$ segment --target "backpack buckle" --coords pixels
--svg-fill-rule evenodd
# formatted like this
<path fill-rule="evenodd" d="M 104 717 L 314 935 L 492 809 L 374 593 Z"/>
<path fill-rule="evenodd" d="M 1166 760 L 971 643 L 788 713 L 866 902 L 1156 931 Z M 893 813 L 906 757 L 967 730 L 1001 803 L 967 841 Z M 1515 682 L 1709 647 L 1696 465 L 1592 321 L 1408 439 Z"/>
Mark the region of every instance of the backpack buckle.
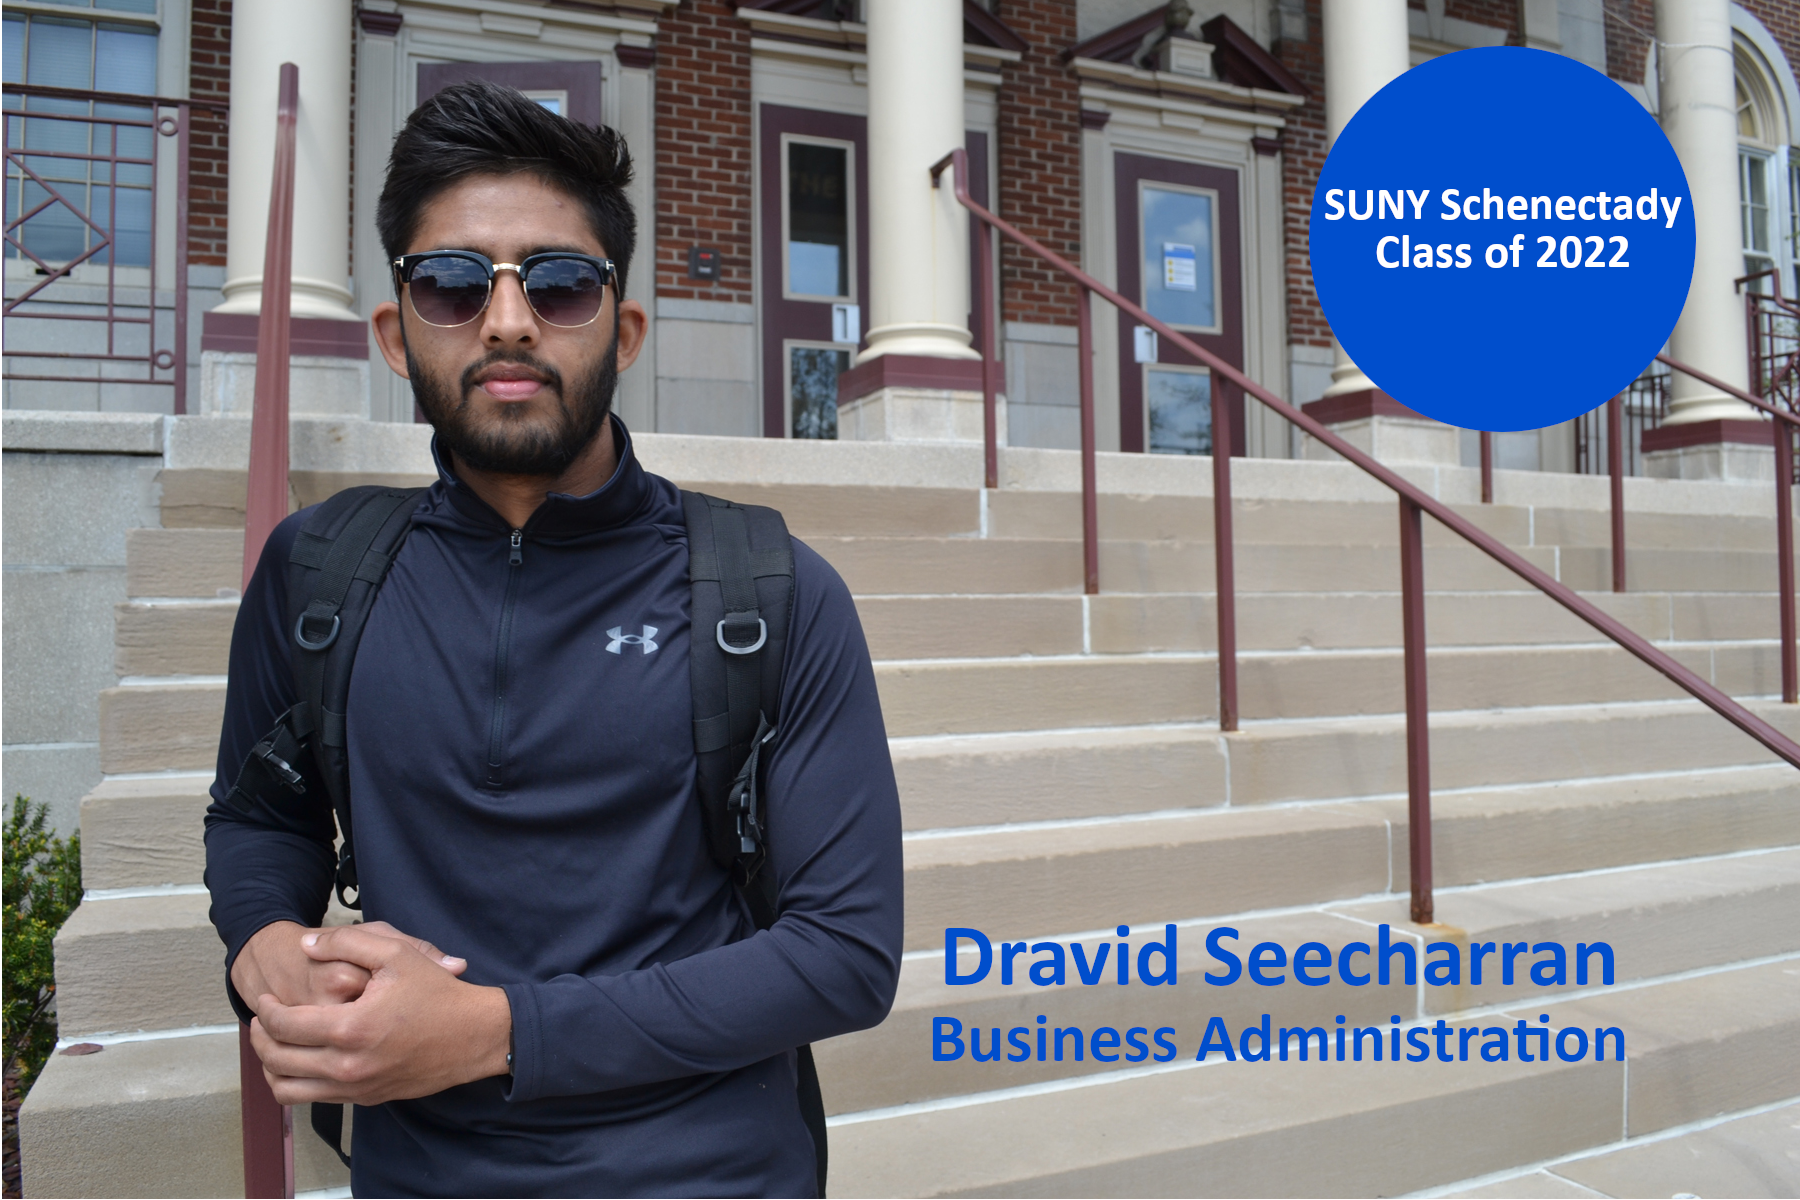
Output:
<path fill-rule="evenodd" d="M 264 740 L 256 744 L 251 751 L 252 756 L 261 759 L 280 782 L 297 794 L 302 794 L 306 791 L 302 775 L 275 753 L 272 741 Z"/>
<path fill-rule="evenodd" d="M 758 629 L 758 634 L 754 643 L 748 646 L 735 645 L 727 640 L 726 627 L 729 622 L 741 630 L 748 625 L 749 613 L 729 614 L 718 622 L 716 629 L 716 640 L 721 649 L 727 653 L 740 656 L 755 653 L 763 647 L 767 639 L 767 625 L 765 620 L 760 617 L 755 618 Z"/>

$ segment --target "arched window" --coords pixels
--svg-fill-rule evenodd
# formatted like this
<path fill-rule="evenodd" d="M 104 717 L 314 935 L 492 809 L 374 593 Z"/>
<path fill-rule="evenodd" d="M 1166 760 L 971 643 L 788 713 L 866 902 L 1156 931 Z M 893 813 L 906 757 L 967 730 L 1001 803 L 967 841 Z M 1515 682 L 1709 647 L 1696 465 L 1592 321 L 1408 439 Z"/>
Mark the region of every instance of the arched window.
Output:
<path fill-rule="evenodd" d="M 1795 169 L 1800 166 L 1786 150 L 1790 135 L 1790 121 L 1760 52 L 1740 35 L 1734 45 L 1739 161 L 1740 231 L 1746 276 L 1779 269 L 1787 279 L 1795 258 L 1796 200 L 1800 200 L 1800 178 Z M 1767 275 L 1751 285 L 1759 291 L 1771 290 Z"/>

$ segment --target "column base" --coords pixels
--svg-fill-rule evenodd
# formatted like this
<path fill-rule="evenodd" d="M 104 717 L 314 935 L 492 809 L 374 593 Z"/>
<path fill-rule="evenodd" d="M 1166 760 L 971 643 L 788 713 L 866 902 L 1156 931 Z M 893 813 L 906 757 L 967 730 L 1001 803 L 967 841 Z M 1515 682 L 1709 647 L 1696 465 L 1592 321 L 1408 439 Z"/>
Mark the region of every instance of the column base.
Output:
<path fill-rule="evenodd" d="M 868 440 L 911 442 L 984 442 L 982 364 L 979 360 L 934 358 L 921 356 L 884 355 L 860 365 L 840 376 L 837 415 L 838 440 Z M 1006 412 L 1004 398 L 996 396 L 997 442 L 1006 445 Z"/>
<path fill-rule="evenodd" d="M 1371 388 L 1317 399 L 1302 406 L 1304 412 L 1331 428 L 1334 433 L 1384 463 L 1426 463 L 1442 466 L 1461 465 L 1461 430 L 1419 415 L 1377 389 Z M 1341 457 L 1313 438 L 1306 438 L 1302 457 L 1319 461 L 1337 460 Z"/>
<path fill-rule="evenodd" d="M 367 327 L 360 322 L 293 317 L 290 336 L 289 414 L 365 418 L 370 416 L 370 370 Z M 258 318 L 243 314 L 209 312 L 204 316 L 199 390 L 192 411 L 199 415 L 250 416 L 253 412 Z"/>
<path fill-rule="evenodd" d="M 1773 425 L 1769 421 L 1740 419 L 1717 419 L 1679 424 L 1666 424 L 1643 432 L 1641 445 L 1645 475 L 1656 478 L 1740 482 L 1772 482 L 1775 478 Z"/>

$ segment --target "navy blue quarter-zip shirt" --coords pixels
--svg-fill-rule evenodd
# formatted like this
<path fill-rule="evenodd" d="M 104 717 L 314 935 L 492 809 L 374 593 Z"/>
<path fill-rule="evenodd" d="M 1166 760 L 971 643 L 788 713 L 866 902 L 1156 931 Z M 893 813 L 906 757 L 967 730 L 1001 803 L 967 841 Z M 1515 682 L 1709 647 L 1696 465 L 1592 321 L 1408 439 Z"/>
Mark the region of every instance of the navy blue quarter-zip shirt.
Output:
<path fill-rule="evenodd" d="M 814 1150 L 796 1105 L 793 1047 L 879 1023 L 893 1001 L 901 945 L 902 883 L 898 802 L 868 651 L 845 584 L 815 552 L 795 542 L 796 580 L 776 738 L 764 756 L 770 851 L 782 918 L 758 933 L 727 875 L 708 855 L 696 785 L 688 659 L 690 591 L 685 523 L 676 486 L 641 469 L 622 424 L 613 422 L 621 464 L 608 484 L 589 496 L 553 495 L 516 531 L 445 468 L 424 498 L 367 622 L 351 681 L 347 741 L 363 913 L 467 959 L 466 981 L 505 988 L 515 1028 L 514 1074 L 355 1112 L 353 1189 L 365 1195 L 811 1195 Z M 322 787 L 244 813 L 222 802 L 250 748 L 296 699 L 284 609 L 286 559 L 305 512 L 288 517 L 270 538 L 237 617 L 213 805 L 207 815 L 207 881 L 228 967 L 253 933 L 277 920 L 319 924 L 333 877 L 332 818 Z"/>

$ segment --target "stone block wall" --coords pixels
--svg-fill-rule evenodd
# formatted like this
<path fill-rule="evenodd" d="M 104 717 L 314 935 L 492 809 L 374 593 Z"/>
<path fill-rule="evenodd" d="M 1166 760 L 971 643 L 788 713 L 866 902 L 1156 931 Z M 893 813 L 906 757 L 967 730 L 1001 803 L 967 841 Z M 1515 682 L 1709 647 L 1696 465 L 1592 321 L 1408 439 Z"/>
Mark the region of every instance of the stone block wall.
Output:
<path fill-rule="evenodd" d="M 5 743 L 0 749 L 0 784 L 8 810 L 16 793 L 47 803 L 58 831 L 66 835 L 79 827 L 79 799 L 100 780 L 98 699 L 101 689 L 114 686 L 114 606 L 126 598 L 126 531 L 158 524 L 163 418 L 152 414 L 8 412 L 3 421 L 3 570 L 0 575 L 5 682 L 0 701 Z"/>

